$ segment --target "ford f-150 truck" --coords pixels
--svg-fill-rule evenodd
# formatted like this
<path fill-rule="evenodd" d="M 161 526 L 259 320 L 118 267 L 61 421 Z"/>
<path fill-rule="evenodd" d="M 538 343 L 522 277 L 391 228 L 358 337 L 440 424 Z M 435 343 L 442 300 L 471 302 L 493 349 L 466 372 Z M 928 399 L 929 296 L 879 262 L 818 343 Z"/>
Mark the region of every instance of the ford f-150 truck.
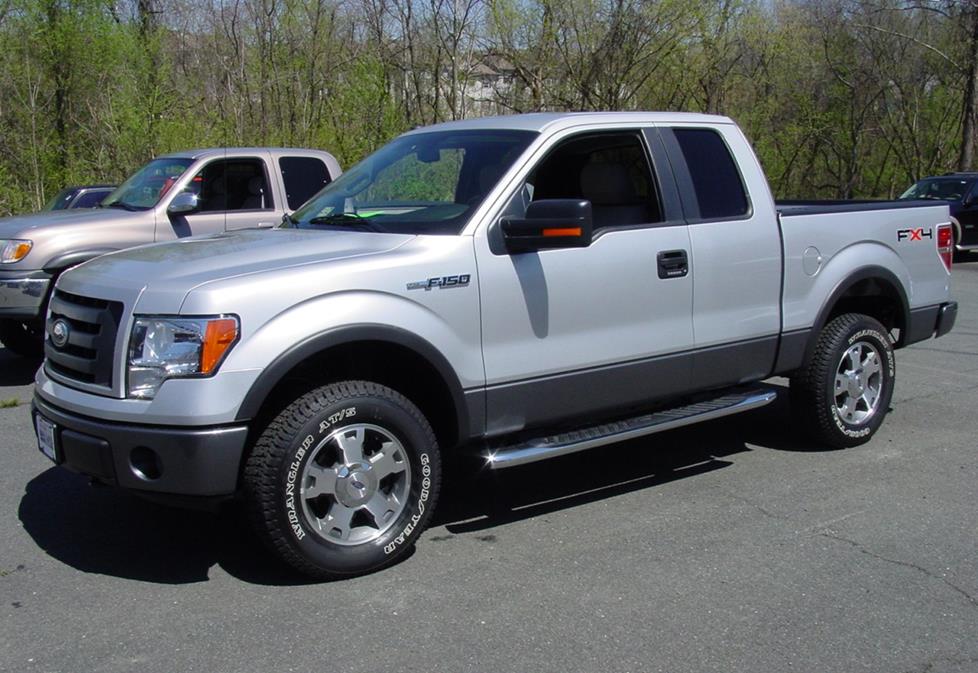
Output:
<path fill-rule="evenodd" d="M 46 360 L 37 375 L 33 411 L 40 449 L 54 461 L 97 480 L 159 498 L 242 498 L 261 537 L 287 562 L 309 575 L 330 578 L 371 571 L 404 556 L 429 521 L 440 493 L 442 452 L 475 449 L 493 470 L 587 449 L 614 453 L 617 441 L 760 407 L 777 393 L 757 383 L 773 375 L 790 376 L 793 403 L 815 443 L 840 448 L 866 443 L 882 424 L 895 387 L 894 349 L 950 331 L 957 312 L 950 295 L 951 231 L 947 205 L 895 203 L 777 206 L 746 138 L 729 118 L 679 113 L 539 114 L 450 122 L 405 133 L 344 174 L 274 229 L 223 233 L 108 254 L 60 276 L 47 319 Z"/>
<path fill-rule="evenodd" d="M 9 350 L 28 357 L 42 354 L 46 307 L 55 280 L 64 270 L 104 253 L 156 241 L 251 227 L 271 227 L 279 223 L 284 213 L 296 209 L 341 173 L 338 162 L 329 153 L 313 150 L 266 148 L 224 148 L 181 152 L 155 158 L 107 196 L 98 209 L 58 210 L 0 220 L 0 340 Z"/>

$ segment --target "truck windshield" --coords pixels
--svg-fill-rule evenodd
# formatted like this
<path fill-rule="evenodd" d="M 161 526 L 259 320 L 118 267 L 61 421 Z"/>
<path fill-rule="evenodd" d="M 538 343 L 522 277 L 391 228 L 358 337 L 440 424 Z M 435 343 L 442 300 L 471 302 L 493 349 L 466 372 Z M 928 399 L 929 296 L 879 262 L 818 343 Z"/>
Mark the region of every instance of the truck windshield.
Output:
<path fill-rule="evenodd" d="M 959 178 L 937 178 L 920 180 L 912 186 L 898 198 L 903 199 L 931 199 L 955 201 L 961 200 L 966 192 L 970 181 Z"/>
<path fill-rule="evenodd" d="M 150 162 L 133 175 L 102 201 L 101 207 L 112 207 L 130 210 L 147 210 L 155 206 L 177 180 L 194 161 L 189 158 L 161 158 Z"/>
<path fill-rule="evenodd" d="M 430 234 L 458 234 L 486 195 L 537 134 L 529 131 L 472 130 L 468 131 L 443 131 L 409 135 L 398 138 L 365 159 L 318 193 L 284 222 L 282 226 L 315 229 L 344 228 L 391 233 Z"/>

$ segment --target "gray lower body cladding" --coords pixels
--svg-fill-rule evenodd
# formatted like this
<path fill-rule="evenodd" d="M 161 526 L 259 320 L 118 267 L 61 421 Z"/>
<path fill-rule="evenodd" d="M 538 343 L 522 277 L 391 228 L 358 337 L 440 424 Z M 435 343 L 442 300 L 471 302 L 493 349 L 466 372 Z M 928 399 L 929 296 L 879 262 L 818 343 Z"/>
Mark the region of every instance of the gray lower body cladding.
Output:
<path fill-rule="evenodd" d="M 715 389 L 764 379 L 772 373 L 779 336 L 771 336 L 587 369 L 528 380 L 496 385 L 486 388 L 487 436 L 492 437 L 518 432 L 530 428 L 572 423 L 579 425 L 636 410 L 647 409 L 651 403 L 682 397 L 700 391 Z"/>
<path fill-rule="evenodd" d="M 236 491 L 240 464 L 248 436 L 248 427 L 244 425 L 222 426 L 192 429 L 107 422 L 82 416 L 60 409 L 35 396 L 32 406 L 32 414 L 41 416 L 54 424 L 58 464 L 106 483 L 127 489 L 152 493 L 207 497 L 232 495 Z"/>

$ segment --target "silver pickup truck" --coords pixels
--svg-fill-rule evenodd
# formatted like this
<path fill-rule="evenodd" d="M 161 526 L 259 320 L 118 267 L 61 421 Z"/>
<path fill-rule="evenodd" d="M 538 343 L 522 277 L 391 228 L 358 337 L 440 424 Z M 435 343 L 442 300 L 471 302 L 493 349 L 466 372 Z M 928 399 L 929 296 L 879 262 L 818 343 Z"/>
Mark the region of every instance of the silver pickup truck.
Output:
<path fill-rule="evenodd" d="M 317 150 L 265 148 L 224 148 L 180 152 L 153 159 L 105 198 L 99 209 L 45 211 L 32 215 L 0 219 L 0 340 L 9 350 L 28 357 L 42 354 L 45 311 L 55 279 L 67 269 L 104 253 L 153 242 L 243 228 L 270 227 L 279 224 L 284 213 L 296 209 L 341 173 L 339 165 L 332 155 Z"/>
<path fill-rule="evenodd" d="M 477 450 L 493 470 L 601 446 L 607 460 L 621 440 L 760 407 L 777 394 L 757 382 L 773 375 L 790 376 L 793 405 L 813 442 L 840 448 L 866 443 L 884 420 L 895 387 L 894 349 L 949 331 L 957 313 L 950 295 L 951 231 L 947 205 L 908 203 L 776 206 L 757 160 L 737 126 L 727 118 L 679 113 L 538 114 L 459 121 L 416 130 L 397 138 L 328 186 L 277 228 L 198 237 L 106 255 L 61 276 L 47 318 L 46 360 L 37 375 L 33 412 L 40 449 L 55 462 L 99 481 L 151 496 L 200 501 L 241 496 L 265 542 L 293 567 L 316 577 L 342 577 L 379 568 L 403 556 L 432 517 L 442 477 L 440 456 L 445 451 Z"/>

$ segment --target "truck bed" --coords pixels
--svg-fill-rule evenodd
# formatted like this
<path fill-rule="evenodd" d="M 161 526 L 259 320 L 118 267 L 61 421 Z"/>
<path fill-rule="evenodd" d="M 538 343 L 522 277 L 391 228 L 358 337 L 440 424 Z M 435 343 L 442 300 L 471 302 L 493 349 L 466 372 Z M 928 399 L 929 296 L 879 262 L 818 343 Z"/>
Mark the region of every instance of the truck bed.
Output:
<path fill-rule="evenodd" d="M 927 200 L 776 200 L 775 204 L 779 213 L 783 216 L 830 214 L 879 210 L 890 210 L 941 205 L 941 201 Z"/>

